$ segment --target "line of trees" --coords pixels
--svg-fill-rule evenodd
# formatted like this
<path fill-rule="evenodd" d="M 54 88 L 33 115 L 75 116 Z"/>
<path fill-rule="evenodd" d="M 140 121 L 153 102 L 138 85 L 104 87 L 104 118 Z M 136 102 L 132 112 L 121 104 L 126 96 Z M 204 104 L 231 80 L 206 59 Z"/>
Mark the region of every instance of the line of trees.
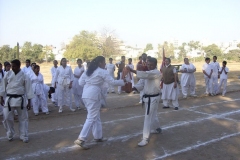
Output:
<path fill-rule="evenodd" d="M 51 61 L 55 59 L 54 54 L 53 54 L 51 49 L 48 48 L 48 46 L 44 46 L 40 44 L 33 44 L 33 46 L 31 42 L 26 42 L 19 48 L 21 48 L 20 50 L 19 57 L 20 61 L 24 62 L 26 59 L 30 59 L 33 62 L 41 63 L 42 62 L 45 60 L 46 61 Z M 16 58 L 17 50 L 17 46 L 15 46 L 12 48 L 8 45 L 2 45 L 4 46 L 0 47 L 0 61 L 2 62 L 6 61 L 10 61 L 15 58 Z"/>
<path fill-rule="evenodd" d="M 69 59 L 75 59 L 80 57 L 84 59 L 92 59 L 98 55 L 102 55 L 106 57 L 112 57 L 117 56 L 122 53 L 120 49 L 121 40 L 120 42 L 116 37 L 113 32 L 115 32 L 108 29 L 104 29 L 101 34 L 97 34 L 96 32 L 91 32 L 84 30 L 82 31 L 78 34 L 74 36 L 70 43 L 66 46 L 66 50 L 64 53 L 64 57 L 68 58 Z"/>

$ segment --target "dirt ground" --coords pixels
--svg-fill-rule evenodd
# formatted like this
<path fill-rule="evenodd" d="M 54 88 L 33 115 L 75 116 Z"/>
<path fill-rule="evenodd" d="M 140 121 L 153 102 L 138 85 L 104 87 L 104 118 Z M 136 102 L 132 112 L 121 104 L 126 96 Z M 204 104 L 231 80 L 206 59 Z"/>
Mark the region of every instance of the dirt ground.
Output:
<path fill-rule="evenodd" d="M 124 93 L 120 95 L 110 93 L 107 98 L 107 108 L 101 109 L 101 117 L 103 129 L 103 134 L 108 140 L 101 143 L 94 142 L 91 134 L 87 143 L 92 148 L 88 150 L 82 150 L 72 142 L 77 138 L 86 118 L 87 113 L 84 109 L 71 112 L 66 106 L 61 114 L 58 113 L 58 108 L 53 106 L 51 102 L 48 103 L 51 111 L 49 115 L 41 114 L 38 116 L 34 116 L 33 111 L 29 111 L 29 143 L 26 144 L 19 140 L 18 133 L 18 121 L 15 122 L 16 135 L 14 136 L 14 140 L 10 142 L 6 139 L 6 135 L 2 124 L 0 124 L 0 159 L 22 159 L 27 160 L 42 159 L 72 159 L 105 160 L 155 160 L 159 159 L 170 160 L 199 160 L 206 159 L 229 160 L 240 160 L 240 88 L 238 76 L 239 64 L 229 65 L 230 73 L 229 72 L 228 92 L 225 97 L 220 96 L 208 97 L 203 96 L 204 91 L 203 78 L 199 71 L 196 74 L 197 84 L 196 88 L 198 97 L 183 99 L 180 93 L 179 98 L 180 109 L 176 112 L 173 108 L 167 109 L 162 109 L 162 103 L 159 104 L 158 115 L 163 134 L 152 134 L 148 145 L 144 147 L 138 147 L 137 143 L 141 140 L 144 117 L 144 110 L 139 102 L 139 94 L 128 94 Z M 47 66 L 42 66 L 42 71 Z"/>

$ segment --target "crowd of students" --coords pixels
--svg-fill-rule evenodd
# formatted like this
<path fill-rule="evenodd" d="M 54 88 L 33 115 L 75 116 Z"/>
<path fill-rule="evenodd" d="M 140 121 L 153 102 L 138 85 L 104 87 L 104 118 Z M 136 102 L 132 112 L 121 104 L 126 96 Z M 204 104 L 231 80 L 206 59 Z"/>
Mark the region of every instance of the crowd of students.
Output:
<path fill-rule="evenodd" d="M 178 102 L 179 86 L 178 74 L 176 68 L 172 66 L 170 58 L 165 58 L 164 62 L 160 69 L 157 68 L 157 60 L 143 53 L 138 62 L 135 70 L 130 57 L 128 61 L 125 65 L 125 56 L 121 56 L 121 61 L 113 65 L 113 59 L 109 57 L 109 62 L 107 65 L 105 58 L 101 56 L 96 57 L 90 63 L 84 60 L 84 64 L 81 59 L 77 59 L 77 67 L 73 70 L 67 63 L 67 58 L 62 58 L 59 66 L 56 60 L 53 61 L 53 66 L 51 69 L 52 78 L 51 87 L 44 84 L 44 78 L 40 71 L 40 66 L 35 63 L 31 64 L 31 60 L 26 60 L 26 66 L 20 69 L 21 64 L 19 60 L 13 60 L 10 65 L 9 61 L 4 63 L 4 69 L 2 69 L 2 64 L 0 64 L 0 88 L 1 108 L 0 112 L 3 113 L 3 123 L 6 130 L 8 139 L 12 140 L 15 133 L 13 123 L 14 111 L 18 114 L 19 122 L 20 138 L 24 142 L 28 142 L 28 118 L 27 109 L 33 108 L 33 111 L 36 117 L 41 109 L 44 114 L 49 114 L 47 99 L 51 98 L 52 102 L 59 108 L 59 113 L 63 112 L 64 106 L 68 106 L 71 111 L 75 111 L 72 98 L 73 96 L 76 109 L 86 108 L 87 112 L 87 118 L 77 140 L 73 142 L 85 149 L 90 149 L 85 143 L 91 129 L 96 142 L 100 142 L 104 141 L 100 116 L 100 108 L 106 106 L 106 99 L 107 93 L 115 93 L 114 86 L 118 86 L 117 94 L 127 90 L 126 85 L 130 83 L 132 93 L 140 92 L 140 103 L 144 103 L 146 111 L 145 116 L 142 141 L 138 143 L 138 146 L 144 146 L 148 144 L 151 133 L 161 133 L 160 125 L 158 120 L 157 111 L 159 105 L 160 99 L 163 99 L 163 109 L 171 108 L 170 101 L 175 110 L 178 110 L 179 106 Z M 215 55 L 213 60 L 210 64 L 210 58 L 205 58 L 205 63 L 202 68 L 206 86 L 206 94 L 213 96 L 219 94 L 223 84 L 222 96 L 226 95 L 227 77 L 229 70 L 226 66 L 227 62 L 223 61 L 221 68 Z M 189 89 L 191 97 L 196 97 L 195 90 L 196 80 L 194 74 L 196 67 L 189 62 L 188 58 L 184 58 L 184 63 L 179 70 L 182 74 L 180 79 L 183 98 L 187 98 Z M 135 73 L 138 81 L 135 85 L 133 73 Z M 118 69 L 117 76 L 116 81 L 114 75 L 116 67 Z M 218 82 L 219 76 L 221 81 Z"/>

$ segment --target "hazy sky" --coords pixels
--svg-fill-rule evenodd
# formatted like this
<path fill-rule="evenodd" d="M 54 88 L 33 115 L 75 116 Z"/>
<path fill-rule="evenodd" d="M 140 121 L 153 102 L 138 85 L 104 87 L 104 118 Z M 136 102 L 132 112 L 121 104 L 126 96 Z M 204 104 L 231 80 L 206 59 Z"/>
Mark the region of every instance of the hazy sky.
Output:
<path fill-rule="evenodd" d="M 181 41 L 198 40 L 207 40 L 217 42 L 223 41 L 240 40 L 240 0 L 114 0 L 25 0 L 0 0 L 0 45 L 9 44 L 13 47 L 18 41 L 21 45 L 26 41 L 30 41 L 34 43 L 46 44 L 50 45 L 59 46 L 61 42 L 66 41 L 71 38 L 82 30 L 95 31 L 100 31 L 104 26 L 115 30 L 119 38 L 131 45 L 145 46 L 148 42 L 155 44 L 160 43 L 165 40 L 177 39 Z"/>

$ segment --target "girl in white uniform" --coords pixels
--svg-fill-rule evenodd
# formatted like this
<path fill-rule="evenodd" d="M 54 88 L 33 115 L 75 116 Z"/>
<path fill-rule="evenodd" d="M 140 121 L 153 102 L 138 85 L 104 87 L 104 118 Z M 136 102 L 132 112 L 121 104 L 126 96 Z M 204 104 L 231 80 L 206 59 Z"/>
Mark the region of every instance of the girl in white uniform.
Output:
<path fill-rule="evenodd" d="M 83 87 L 80 86 L 78 82 L 79 79 L 82 75 L 84 71 L 84 67 L 82 65 L 82 61 L 83 60 L 79 59 L 77 61 L 78 66 L 74 69 L 74 73 L 73 88 L 74 101 L 77 108 L 77 109 L 81 109 L 80 106 L 80 105 L 84 106 L 82 99 L 82 97 Z"/>
<path fill-rule="evenodd" d="M 34 95 L 35 95 L 33 99 L 32 98 L 33 111 L 36 117 L 39 113 L 39 107 L 41 107 L 42 111 L 48 115 L 49 113 L 48 107 L 47 104 L 47 100 L 45 96 L 44 89 L 44 82 L 43 75 L 39 72 L 40 70 L 40 66 L 36 65 L 35 67 L 34 65 L 34 73 L 36 74 L 31 74 L 30 77 L 32 84 L 32 88 Z"/>
<path fill-rule="evenodd" d="M 58 98 L 59 113 L 61 113 L 63 111 L 63 107 L 64 105 L 69 106 L 70 110 L 74 112 L 76 110 L 72 108 L 72 93 L 71 89 L 72 89 L 73 76 L 74 78 L 72 70 L 70 66 L 67 66 L 67 62 L 66 58 L 62 58 L 61 60 L 60 67 L 58 67 L 54 81 L 55 83 L 55 88 L 58 88 L 58 94 L 57 92 Z"/>
<path fill-rule="evenodd" d="M 101 86 L 102 86 L 104 82 L 106 82 L 112 85 L 124 86 L 124 81 L 122 80 L 115 80 L 109 75 L 108 71 L 104 69 L 106 64 L 105 62 L 105 58 L 103 56 L 99 56 L 94 59 L 91 62 L 87 71 L 83 74 L 79 80 L 79 84 L 80 86 L 84 86 L 83 91 L 83 96 L 82 94 L 83 101 L 88 112 L 86 121 L 85 122 L 81 132 L 77 140 L 73 142 L 78 145 L 82 148 L 85 149 L 89 149 L 89 147 L 85 145 L 85 141 L 87 140 L 89 133 L 92 129 L 93 136 L 96 142 L 101 142 L 103 141 L 102 130 L 102 126 L 100 118 L 100 113 L 101 103 L 98 103 L 101 101 L 102 95 Z"/>
<path fill-rule="evenodd" d="M 51 86 L 54 87 L 55 85 L 54 80 L 58 66 L 56 65 L 58 65 L 58 61 L 56 60 L 54 60 L 53 63 L 54 66 L 51 68 L 51 73 L 52 77 Z M 57 106 L 57 91 L 56 89 L 54 94 L 53 92 L 51 96 L 53 97 L 51 98 L 52 102 L 56 105 L 54 106 Z"/>

